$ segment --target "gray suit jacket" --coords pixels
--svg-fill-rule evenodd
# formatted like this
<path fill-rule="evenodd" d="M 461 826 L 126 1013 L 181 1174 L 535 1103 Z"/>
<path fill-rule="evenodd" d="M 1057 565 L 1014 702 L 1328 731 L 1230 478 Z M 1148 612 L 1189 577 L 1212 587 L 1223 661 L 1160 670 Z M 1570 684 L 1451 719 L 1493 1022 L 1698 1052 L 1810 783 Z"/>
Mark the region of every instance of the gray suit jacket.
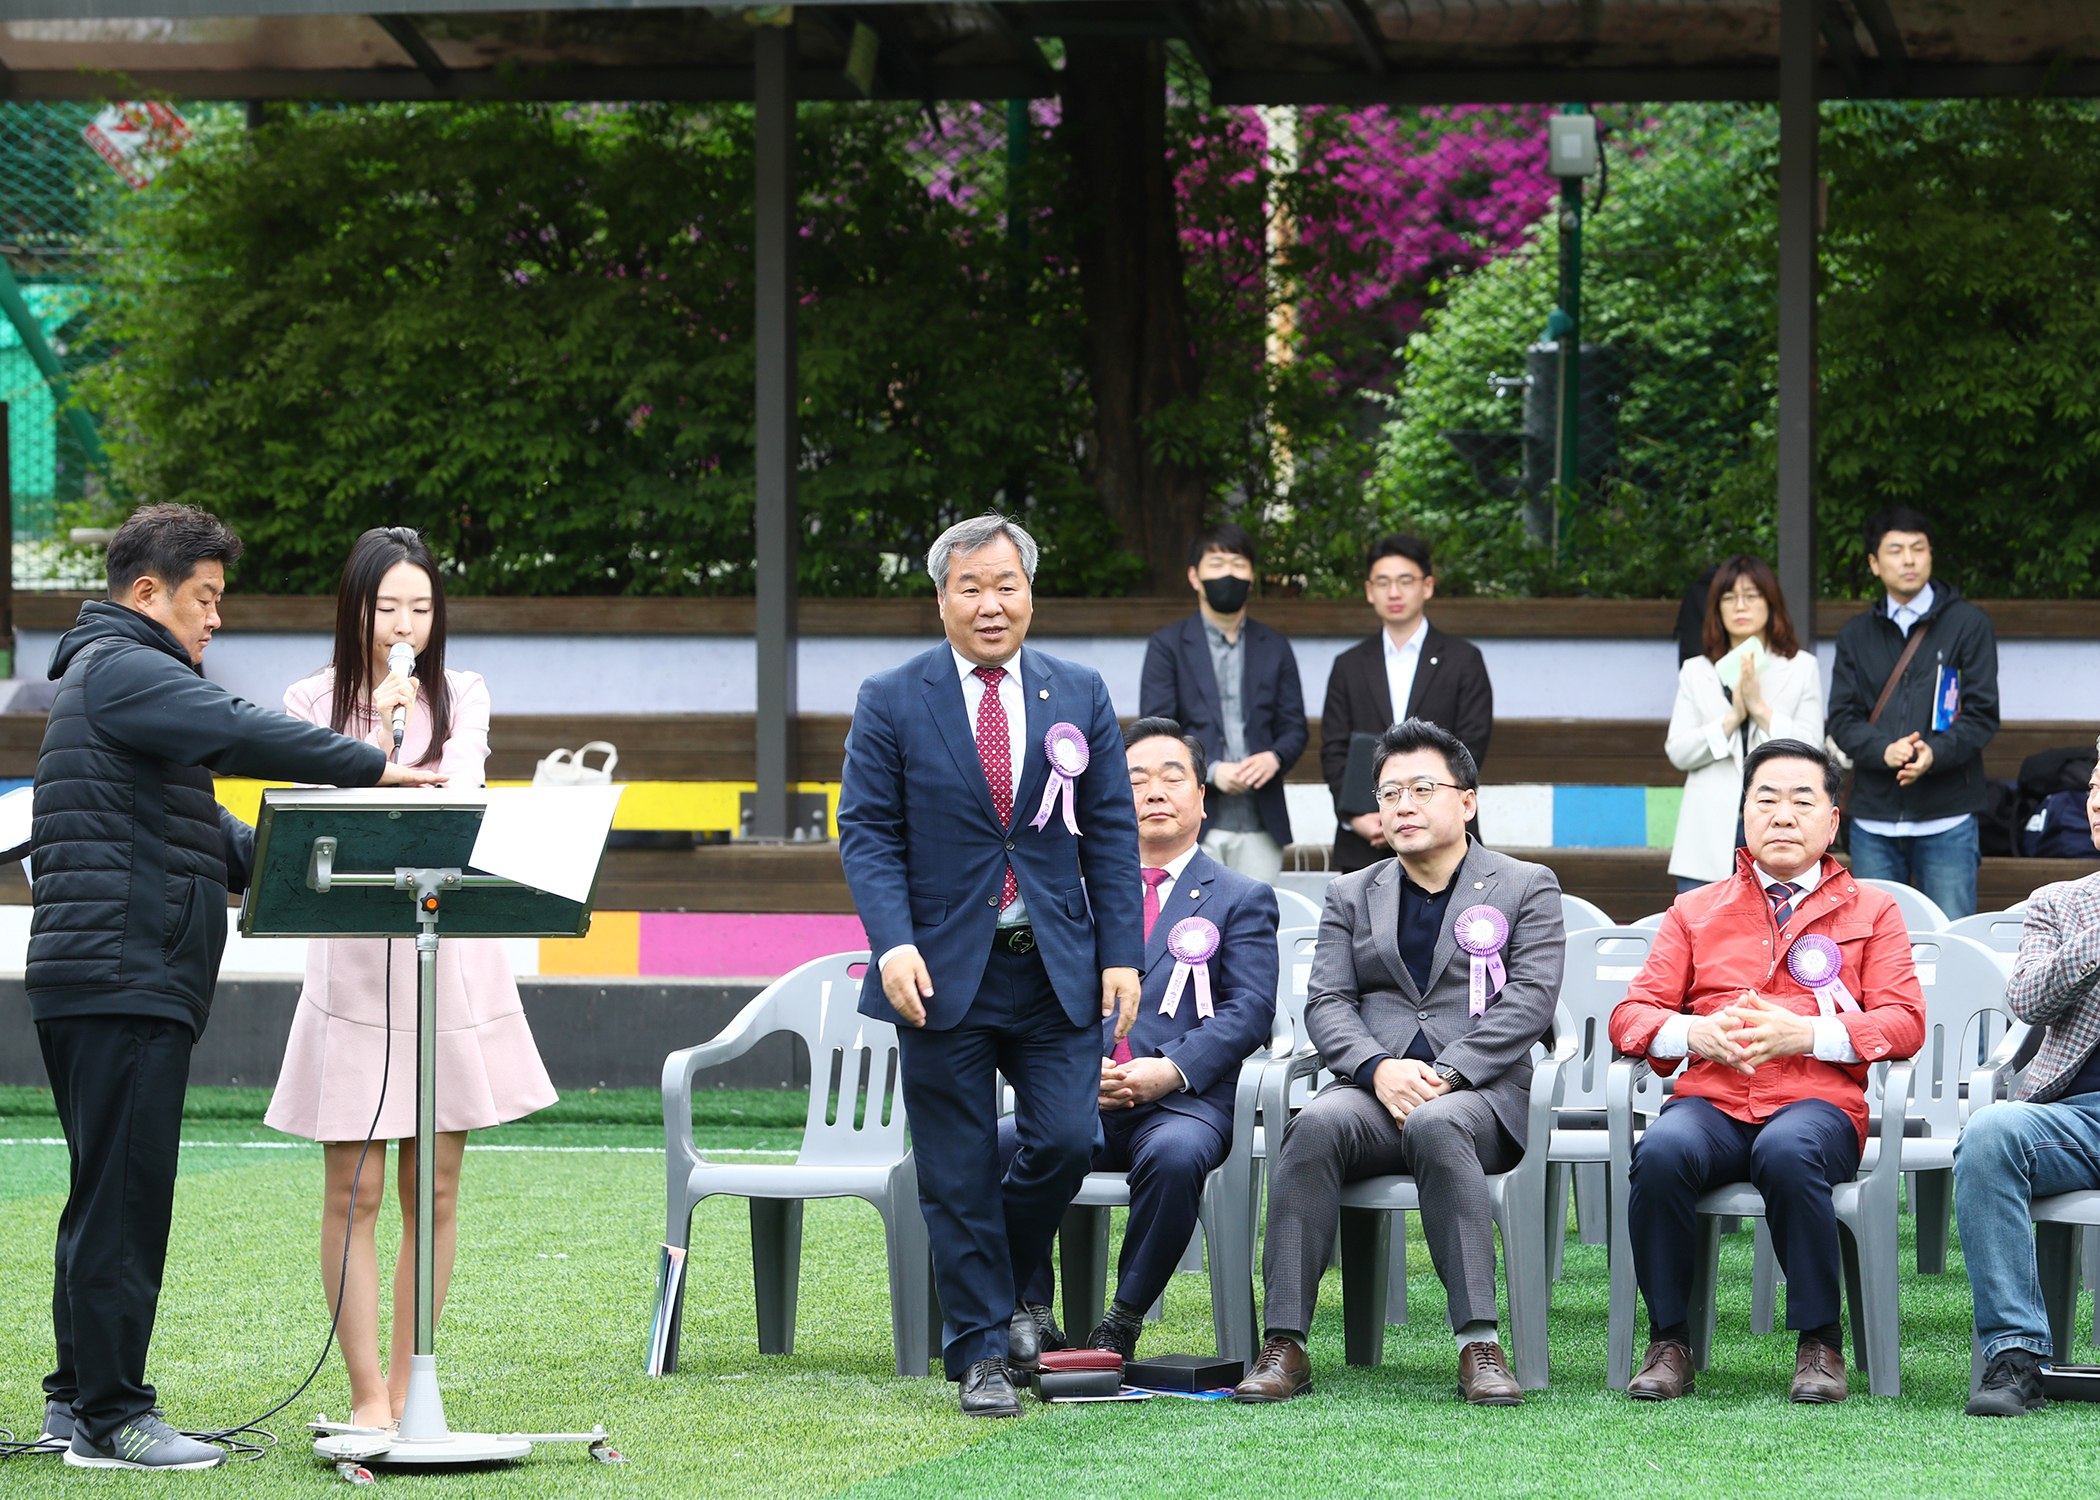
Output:
<path fill-rule="evenodd" d="M 2044 1041 L 2025 1073 L 2019 1098 L 2044 1103 L 2058 1097 L 2100 1039 L 2100 904 L 2100 875 L 2042 886 L 2029 899 L 2017 960 L 2006 993 L 2008 1007 L 2021 1021 L 2047 1026 Z"/>
<path fill-rule="evenodd" d="M 1418 1027 L 1426 1033 L 1439 1061 L 1455 1068 L 1481 1093 L 1518 1144 L 1525 1142 L 1532 1048 L 1551 1028 L 1564 966 L 1564 930 L 1557 878 L 1550 868 L 1513 859 L 1473 843 L 1458 869 L 1446 925 L 1438 939 L 1429 994 L 1419 994 L 1397 944 L 1401 872 L 1396 858 L 1336 878 L 1329 887 L 1310 977 L 1305 1026 L 1326 1067 L 1349 1079 L 1375 1056 L 1403 1054 Z M 1507 982 L 1478 1019 L 1469 1015 L 1470 959 L 1458 946 L 1451 924 L 1464 909 L 1484 903 L 1503 912 L 1511 933 L 1502 953 Z"/>

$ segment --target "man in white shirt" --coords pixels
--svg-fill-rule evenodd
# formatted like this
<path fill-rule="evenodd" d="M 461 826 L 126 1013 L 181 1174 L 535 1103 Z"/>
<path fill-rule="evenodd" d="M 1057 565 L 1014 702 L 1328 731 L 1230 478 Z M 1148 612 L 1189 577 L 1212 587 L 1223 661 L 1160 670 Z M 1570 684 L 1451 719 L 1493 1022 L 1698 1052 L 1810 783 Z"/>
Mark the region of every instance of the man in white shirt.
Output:
<path fill-rule="evenodd" d="M 1907 883 L 1929 895 L 1952 919 L 1974 913 L 1980 845 L 1976 814 L 1984 810 L 1986 789 L 1981 753 L 1999 729 L 1995 636 L 1989 618 L 1945 581 L 1933 579 L 1931 521 L 1917 512 L 1896 506 L 1867 519 L 1864 535 L 1869 570 L 1886 590 L 1884 598 L 1846 623 L 1837 638 L 1826 732 L 1856 767 L 1849 834 L 1854 876 Z"/>
<path fill-rule="evenodd" d="M 1459 738 L 1477 766 L 1485 760 L 1493 722 L 1493 691 L 1481 653 L 1469 642 L 1438 630 L 1424 615 L 1436 589 L 1431 548 L 1419 537 L 1394 533 L 1380 538 L 1369 550 L 1365 591 L 1380 627 L 1376 634 L 1339 655 L 1330 671 L 1320 731 L 1322 772 L 1337 802 L 1338 823 L 1333 867 L 1343 873 L 1365 868 L 1391 855 L 1375 807 L 1347 804 L 1351 792 L 1367 793 L 1369 789 L 1344 787 L 1354 738 L 1379 735 L 1409 717 L 1438 725 Z M 1467 831 L 1478 838 L 1477 820 Z"/>

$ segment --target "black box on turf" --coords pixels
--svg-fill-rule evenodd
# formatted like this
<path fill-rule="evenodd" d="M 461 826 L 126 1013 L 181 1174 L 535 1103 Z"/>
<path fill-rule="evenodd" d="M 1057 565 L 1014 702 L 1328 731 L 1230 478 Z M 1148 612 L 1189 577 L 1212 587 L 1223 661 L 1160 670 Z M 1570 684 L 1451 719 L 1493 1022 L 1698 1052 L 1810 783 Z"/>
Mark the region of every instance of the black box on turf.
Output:
<path fill-rule="evenodd" d="M 1236 1385 L 1244 1375 L 1244 1364 L 1240 1361 L 1188 1354 L 1167 1354 L 1126 1363 L 1123 1383 L 1140 1388 L 1191 1392 L 1221 1389 Z"/>

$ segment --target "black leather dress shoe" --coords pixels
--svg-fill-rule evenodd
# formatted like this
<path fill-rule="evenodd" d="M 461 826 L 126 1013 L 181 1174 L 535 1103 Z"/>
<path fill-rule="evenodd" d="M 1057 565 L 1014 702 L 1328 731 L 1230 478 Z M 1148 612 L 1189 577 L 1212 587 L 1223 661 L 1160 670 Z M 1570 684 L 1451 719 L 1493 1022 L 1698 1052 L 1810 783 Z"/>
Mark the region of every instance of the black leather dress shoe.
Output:
<path fill-rule="evenodd" d="M 1135 1358 L 1136 1350 L 1142 1331 L 1142 1323 L 1130 1324 L 1115 1320 L 1105 1320 L 1094 1329 L 1087 1346 L 1092 1349 L 1115 1352 L 1127 1362 Z"/>
<path fill-rule="evenodd" d="M 960 1410 L 963 1415 L 979 1417 L 1017 1417 L 1020 1413 L 1018 1397 L 1005 1359 L 991 1358 L 978 1361 L 969 1366 L 960 1383 Z"/>
<path fill-rule="evenodd" d="M 1010 1322 L 1008 1362 L 1015 1370 L 1031 1375 L 1038 1369 L 1041 1353 L 1066 1349 L 1067 1342 L 1048 1306 L 1022 1303 L 1016 1310 Z"/>

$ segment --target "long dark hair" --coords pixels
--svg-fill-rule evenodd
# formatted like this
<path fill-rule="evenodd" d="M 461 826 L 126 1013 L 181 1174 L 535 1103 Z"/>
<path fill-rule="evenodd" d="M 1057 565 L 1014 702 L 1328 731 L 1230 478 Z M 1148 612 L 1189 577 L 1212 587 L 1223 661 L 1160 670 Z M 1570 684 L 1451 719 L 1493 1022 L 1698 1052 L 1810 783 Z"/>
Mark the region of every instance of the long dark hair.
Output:
<path fill-rule="evenodd" d="M 1732 647 L 1721 617 L 1721 602 L 1739 580 L 1747 579 L 1765 600 L 1769 609 L 1765 643 L 1774 656 L 1789 660 L 1800 651 L 1800 643 L 1789 616 L 1782 591 L 1773 569 L 1762 558 L 1740 553 L 1721 563 L 1709 588 L 1703 634 L 1705 653 L 1710 660 L 1719 661 Z"/>
<path fill-rule="evenodd" d="M 441 571 L 418 532 L 408 527 L 371 528 L 358 538 L 345 565 L 337 597 L 333 661 L 334 675 L 331 727 L 340 733 L 351 733 L 352 722 L 370 717 L 370 695 L 378 684 L 372 674 L 377 592 L 387 571 L 404 561 L 423 569 L 430 581 L 432 606 L 431 625 L 426 649 L 417 657 L 415 671 L 432 722 L 429 743 L 420 765 L 440 759 L 450 730 L 450 701 L 443 661 L 446 629 L 445 599 Z"/>

